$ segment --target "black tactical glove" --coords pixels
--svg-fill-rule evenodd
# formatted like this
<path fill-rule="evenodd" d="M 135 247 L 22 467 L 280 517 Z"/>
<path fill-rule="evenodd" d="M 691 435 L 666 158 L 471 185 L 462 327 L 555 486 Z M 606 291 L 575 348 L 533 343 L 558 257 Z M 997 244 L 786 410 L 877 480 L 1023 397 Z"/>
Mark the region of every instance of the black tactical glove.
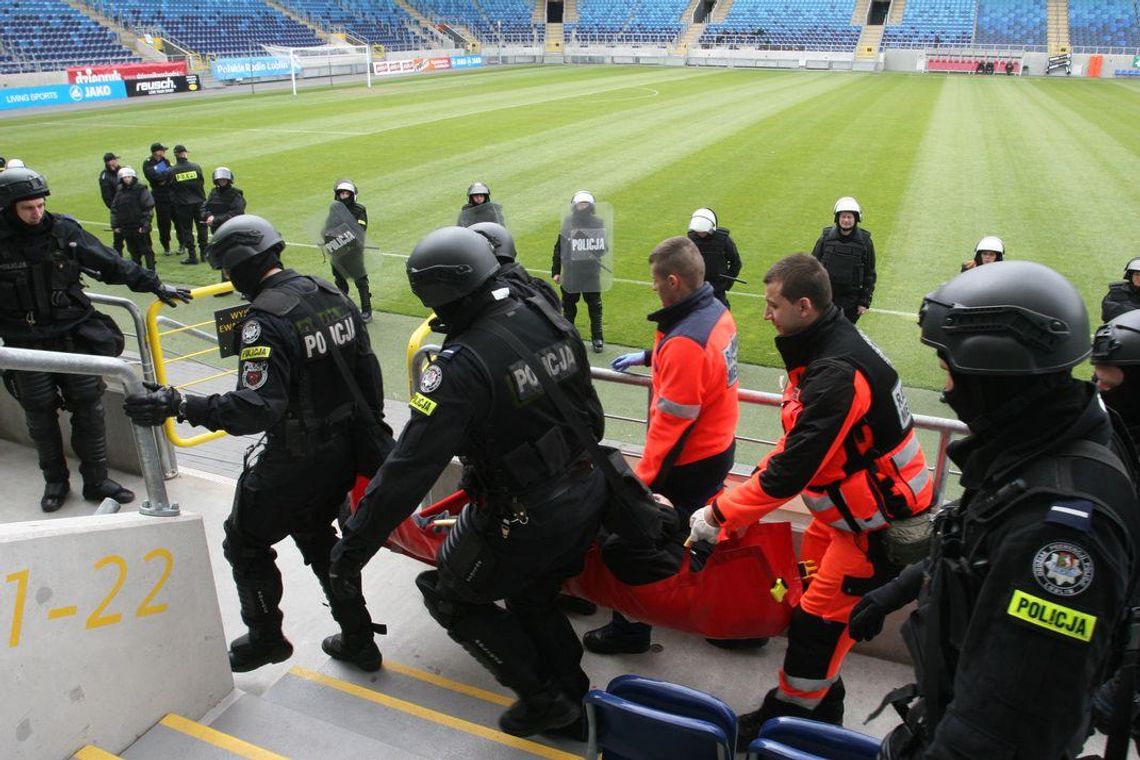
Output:
<path fill-rule="evenodd" d="M 176 307 L 178 301 L 185 303 L 189 303 L 192 299 L 191 294 L 189 289 L 166 285 L 160 283 L 153 291 L 157 298 L 169 307 Z"/>
<path fill-rule="evenodd" d="M 886 584 L 864 595 L 854 606 L 850 614 L 848 634 L 856 641 L 868 641 L 881 633 L 886 616 L 904 606 L 917 598 L 925 576 L 925 561 L 908 566 L 902 571 L 898 577 Z"/>
<path fill-rule="evenodd" d="M 145 382 L 144 386 L 148 389 L 148 393 L 130 394 L 126 396 L 123 407 L 126 414 L 135 424 L 147 426 L 158 426 L 163 424 L 168 417 L 177 416 L 183 399 L 181 393 L 173 387 L 159 385 Z"/>

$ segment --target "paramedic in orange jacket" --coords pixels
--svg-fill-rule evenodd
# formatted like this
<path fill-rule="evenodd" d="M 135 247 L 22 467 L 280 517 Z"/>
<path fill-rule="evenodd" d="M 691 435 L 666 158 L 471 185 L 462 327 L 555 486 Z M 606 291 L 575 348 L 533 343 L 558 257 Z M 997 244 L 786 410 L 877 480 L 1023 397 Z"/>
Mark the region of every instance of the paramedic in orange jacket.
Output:
<path fill-rule="evenodd" d="M 886 559 L 883 544 L 888 517 L 905 518 L 930 508 L 933 488 L 898 376 L 881 352 L 833 306 L 827 273 L 817 260 L 800 253 L 778 261 L 765 276 L 766 317 L 777 329 L 776 345 L 789 372 L 781 412 L 784 435 L 746 482 L 723 493 L 691 517 L 691 541 L 716 541 L 724 532 L 744 528 L 800 494 L 813 516 L 801 544 L 801 559 L 819 566 L 793 613 L 788 633 L 788 646 L 777 687 L 768 692 L 760 710 L 740 716 L 739 742 L 746 747 L 766 719 L 786 714 L 841 724 L 844 692 L 838 669 L 854 642 L 846 631 L 851 608 L 862 595 L 891 579 L 900 570 Z"/>
<path fill-rule="evenodd" d="M 649 256 L 653 287 L 663 307 L 647 316 L 657 324 L 654 349 L 617 356 L 610 367 L 622 371 L 633 366 L 652 366 L 652 386 L 646 443 L 635 473 L 651 490 L 668 498 L 684 520 L 719 492 L 734 461 L 736 428 L 738 419 L 737 332 L 733 317 L 704 280 L 704 262 L 698 248 L 687 237 L 674 237 L 661 242 Z M 651 625 L 629 621 L 616 611 L 610 624 L 584 634 L 584 647 L 598 654 L 639 653 L 649 650 Z"/>

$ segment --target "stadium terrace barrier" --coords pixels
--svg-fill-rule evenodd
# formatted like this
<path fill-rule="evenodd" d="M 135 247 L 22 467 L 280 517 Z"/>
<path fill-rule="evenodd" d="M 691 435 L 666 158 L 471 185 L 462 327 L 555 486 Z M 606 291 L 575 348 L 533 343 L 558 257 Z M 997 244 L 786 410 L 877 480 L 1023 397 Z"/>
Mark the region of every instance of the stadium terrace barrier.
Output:
<path fill-rule="evenodd" d="M 142 79 L 162 78 L 176 76 L 186 76 L 189 72 L 185 60 L 164 62 L 130 63 L 68 67 L 67 72 L 69 84 L 79 84 Z"/>
<path fill-rule="evenodd" d="M 302 67 L 294 62 L 291 69 L 289 58 L 264 57 L 226 58 L 216 58 L 210 62 L 211 72 L 215 79 L 221 81 L 240 80 L 258 78 L 287 78 L 294 72 L 300 73 Z"/>

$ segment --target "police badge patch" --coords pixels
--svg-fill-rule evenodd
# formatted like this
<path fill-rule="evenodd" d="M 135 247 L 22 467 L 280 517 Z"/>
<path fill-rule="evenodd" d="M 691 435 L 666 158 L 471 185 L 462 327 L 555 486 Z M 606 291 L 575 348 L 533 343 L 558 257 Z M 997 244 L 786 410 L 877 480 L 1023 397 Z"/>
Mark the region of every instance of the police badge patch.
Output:
<path fill-rule="evenodd" d="M 261 324 L 256 320 L 249 320 L 244 325 L 242 329 L 241 337 L 243 345 L 250 345 L 256 342 L 261 337 Z"/>
<path fill-rule="evenodd" d="M 243 364 L 241 370 L 241 379 L 242 387 L 252 390 L 256 390 L 263 386 L 267 380 L 268 374 L 268 362 L 264 361 L 248 361 Z"/>
<path fill-rule="evenodd" d="M 1035 554 L 1032 564 L 1033 577 L 1041 587 L 1052 594 L 1064 597 L 1072 597 L 1081 593 L 1091 585 L 1094 577 L 1094 564 L 1088 553 L 1080 546 L 1067 542 L 1054 542 L 1044 546 Z"/>
<path fill-rule="evenodd" d="M 442 380 L 442 369 L 436 364 L 430 364 L 424 371 L 421 377 L 419 389 L 421 393 L 430 393 L 436 390 L 440 387 Z"/>

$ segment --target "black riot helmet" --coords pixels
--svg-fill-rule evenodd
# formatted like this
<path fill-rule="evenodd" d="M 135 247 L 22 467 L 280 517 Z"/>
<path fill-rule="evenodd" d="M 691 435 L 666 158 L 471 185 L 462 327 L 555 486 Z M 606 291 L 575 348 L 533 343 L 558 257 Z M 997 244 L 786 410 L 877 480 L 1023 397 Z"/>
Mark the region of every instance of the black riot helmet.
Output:
<path fill-rule="evenodd" d="M 514 262 L 518 256 L 512 234 L 502 225 L 494 222 L 480 222 L 467 228 L 483 236 L 490 242 L 495 256 L 500 263 L 507 263 Z"/>
<path fill-rule="evenodd" d="M 36 171 L 23 167 L 12 167 L 8 168 L 0 174 L 0 208 L 6 209 L 19 201 L 40 198 L 51 195 L 45 178 Z"/>
<path fill-rule="evenodd" d="M 245 262 L 267 252 L 279 253 L 285 246 L 282 236 L 269 222 L 260 216 L 244 214 L 232 218 L 220 226 L 203 252 L 205 258 L 213 269 L 224 269 L 231 272 Z"/>
<path fill-rule="evenodd" d="M 485 202 L 490 202 L 490 189 L 485 183 L 479 182 L 473 182 L 467 190 L 468 201 L 471 202 L 471 197 L 478 194 L 485 196 Z"/>
<path fill-rule="evenodd" d="M 1121 366 L 1140 365 L 1140 310 L 1132 310 L 1121 315 L 1104 324 L 1096 331 L 1093 341 L 1091 359 L 1094 364 L 1105 364 Z"/>
<path fill-rule="evenodd" d="M 476 291 L 491 278 L 499 266 L 489 239 L 467 228 L 451 226 L 437 229 L 419 241 L 405 264 L 412 291 L 427 307 L 433 309 L 456 301 Z"/>
<path fill-rule="evenodd" d="M 1028 261 L 1003 261 L 967 270 L 925 297 L 919 315 L 922 342 L 936 348 L 953 371 L 967 375 L 999 376 L 1042 375 L 1068 370 L 1090 355 L 1088 312 L 1077 289 L 1060 274 L 1043 265 Z"/>

